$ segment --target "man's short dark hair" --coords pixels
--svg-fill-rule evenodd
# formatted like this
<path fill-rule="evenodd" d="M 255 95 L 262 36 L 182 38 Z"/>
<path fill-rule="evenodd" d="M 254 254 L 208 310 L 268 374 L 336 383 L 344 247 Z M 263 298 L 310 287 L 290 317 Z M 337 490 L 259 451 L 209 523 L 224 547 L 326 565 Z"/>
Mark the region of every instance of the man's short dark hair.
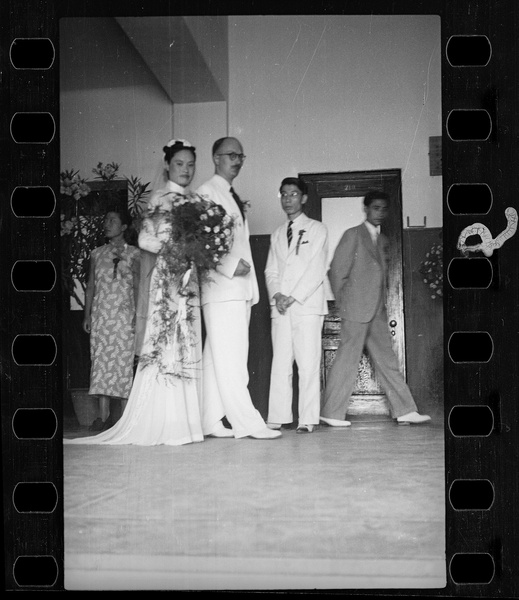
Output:
<path fill-rule="evenodd" d="M 390 200 L 389 195 L 385 192 L 377 190 L 370 190 L 365 196 L 363 202 L 364 206 L 368 207 L 376 200 L 384 200 L 389 206 Z"/>
<path fill-rule="evenodd" d="M 281 190 L 284 185 L 292 185 L 296 186 L 300 190 L 303 195 L 307 194 L 307 187 L 304 181 L 301 179 L 297 177 L 288 177 L 283 179 L 280 186 L 279 190 L 281 193 Z"/>

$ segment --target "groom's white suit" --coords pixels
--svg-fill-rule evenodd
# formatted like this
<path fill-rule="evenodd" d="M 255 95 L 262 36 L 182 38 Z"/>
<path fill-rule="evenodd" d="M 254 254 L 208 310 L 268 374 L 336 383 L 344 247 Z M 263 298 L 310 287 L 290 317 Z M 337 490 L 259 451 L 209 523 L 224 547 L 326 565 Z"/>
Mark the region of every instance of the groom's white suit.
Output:
<path fill-rule="evenodd" d="M 259 293 L 249 240 L 249 230 L 246 218 L 242 218 L 239 208 L 231 193 L 231 184 L 223 177 L 216 174 L 198 189 L 197 193 L 221 205 L 235 220 L 234 238 L 231 250 L 222 260 L 215 272 L 211 273 L 212 281 L 202 285 L 201 300 L 207 334 L 203 355 L 203 376 L 202 425 L 205 436 L 221 428 L 221 420 L 225 415 L 231 426 L 234 437 L 239 438 L 267 431 L 265 422 L 253 404 L 248 389 L 249 376 L 247 366 L 249 343 L 249 327 L 251 307 L 259 301 Z M 241 259 L 250 264 L 250 271 L 244 275 L 234 275 Z"/>

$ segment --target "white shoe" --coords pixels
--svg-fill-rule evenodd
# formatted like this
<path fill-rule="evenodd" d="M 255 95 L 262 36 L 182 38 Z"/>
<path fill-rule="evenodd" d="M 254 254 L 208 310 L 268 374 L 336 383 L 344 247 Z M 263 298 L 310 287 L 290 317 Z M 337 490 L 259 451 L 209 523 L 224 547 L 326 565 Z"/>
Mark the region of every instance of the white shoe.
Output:
<path fill-rule="evenodd" d="M 330 426 L 335 427 L 347 427 L 351 425 L 351 421 L 327 418 L 320 416 L 320 420 Z"/>
<path fill-rule="evenodd" d="M 227 428 L 222 425 L 224 424 L 220 424 L 212 433 L 206 435 L 209 437 L 222 438 L 229 438 L 234 437 L 234 434 L 232 430 Z"/>
<path fill-rule="evenodd" d="M 266 427 L 264 429 L 254 434 L 250 434 L 249 437 L 256 439 L 274 439 L 282 436 L 282 433 L 279 431 L 275 431 Z"/>
<path fill-rule="evenodd" d="M 269 429 L 274 430 L 280 430 L 282 426 L 282 424 L 278 423 L 273 423 L 267 422 L 266 424 Z"/>
<path fill-rule="evenodd" d="M 308 424 L 299 424 L 296 430 L 296 433 L 311 433 L 314 431 L 315 425 L 311 424 L 307 425 Z"/>
<path fill-rule="evenodd" d="M 397 418 L 398 425 L 399 424 L 405 425 L 410 424 L 420 424 L 428 422 L 431 420 L 431 417 L 427 415 L 420 415 L 418 412 L 414 411 L 409 413 L 408 413 Z"/>

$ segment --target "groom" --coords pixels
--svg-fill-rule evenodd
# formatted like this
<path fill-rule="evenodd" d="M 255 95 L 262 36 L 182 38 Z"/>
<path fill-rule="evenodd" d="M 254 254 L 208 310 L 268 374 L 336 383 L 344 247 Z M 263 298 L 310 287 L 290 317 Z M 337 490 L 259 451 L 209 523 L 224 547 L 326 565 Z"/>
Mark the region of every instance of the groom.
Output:
<path fill-rule="evenodd" d="M 222 206 L 235 222 L 233 244 L 230 251 L 211 275 L 211 281 L 202 285 L 201 300 L 207 334 L 203 354 L 203 365 L 202 424 L 204 435 L 216 437 L 251 437 L 257 439 L 272 439 L 280 437 L 281 433 L 268 428 L 260 414 L 254 407 L 248 389 L 249 375 L 247 366 L 249 343 L 249 327 L 251 308 L 260 299 L 249 240 L 249 230 L 243 203 L 231 185 L 242 168 L 245 157 L 242 146 L 236 138 L 226 137 L 215 141 L 212 151 L 215 174 L 197 190 L 198 194 Z M 233 430 L 226 429 L 222 422 L 225 415 Z"/>

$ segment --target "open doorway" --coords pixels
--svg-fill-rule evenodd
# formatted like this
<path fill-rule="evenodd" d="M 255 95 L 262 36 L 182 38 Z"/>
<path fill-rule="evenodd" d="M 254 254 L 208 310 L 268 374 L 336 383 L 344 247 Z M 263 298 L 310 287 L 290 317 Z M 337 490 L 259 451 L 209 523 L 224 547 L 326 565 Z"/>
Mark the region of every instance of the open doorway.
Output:
<path fill-rule="evenodd" d="M 388 315 L 388 324 L 392 337 L 393 347 L 399 362 L 400 369 L 405 378 L 406 367 L 402 245 L 402 225 L 401 173 L 399 169 L 312 174 L 308 173 L 299 174 L 308 186 L 308 197 L 306 212 L 312 218 L 318 219 L 327 225 L 329 233 L 329 261 L 331 261 L 335 249 L 344 231 L 364 221 L 363 198 L 369 190 L 378 190 L 386 192 L 390 196 L 391 208 L 381 230 L 388 238 L 390 243 L 389 258 L 387 307 Z M 359 365 L 357 379 L 349 410 L 349 414 L 390 414 L 384 392 L 376 378 L 369 356 L 364 351 Z M 327 374 L 333 362 L 339 341 L 340 327 L 340 318 L 337 314 L 332 293 L 330 289 L 329 314 L 325 320 L 323 331 L 323 350 L 321 372 L 321 385 L 323 390 L 326 384 Z"/>

